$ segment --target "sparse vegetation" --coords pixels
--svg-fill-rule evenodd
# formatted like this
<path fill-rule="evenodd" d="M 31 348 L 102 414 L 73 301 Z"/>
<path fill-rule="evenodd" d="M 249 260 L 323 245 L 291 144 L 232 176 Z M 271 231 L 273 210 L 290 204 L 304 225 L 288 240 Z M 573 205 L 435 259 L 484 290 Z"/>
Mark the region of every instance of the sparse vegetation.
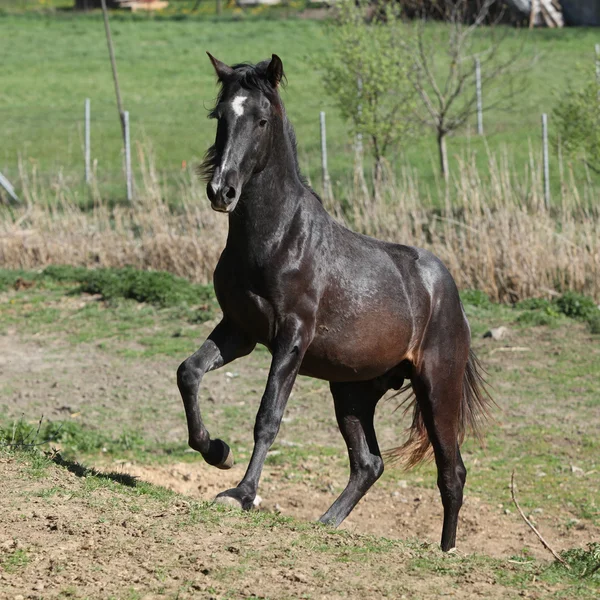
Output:
<path fill-rule="evenodd" d="M 443 209 L 422 199 L 417 181 L 407 173 L 398 181 L 390 171 L 385 174 L 386 184 L 375 201 L 360 185 L 348 184 L 348 202 L 331 199 L 328 208 L 334 215 L 358 231 L 384 239 L 424 247 L 438 255 L 449 268 L 461 289 L 479 289 L 492 300 L 512 303 L 528 298 L 569 291 L 600 299 L 600 281 L 596 276 L 600 237 L 600 214 L 588 198 L 565 178 L 560 206 L 549 213 L 543 209 L 543 192 L 538 165 L 532 156 L 532 171 L 523 181 L 515 177 L 505 159 L 489 156 L 490 181 L 486 180 L 473 161 L 464 161 L 460 177 L 449 185 L 449 198 Z M 44 268 L 55 263 L 78 266 L 150 269 L 169 272 L 200 284 L 208 284 L 226 239 L 227 219 L 210 209 L 203 186 L 190 171 L 181 181 L 180 206 L 171 206 L 164 197 L 158 173 L 148 151 L 141 149 L 147 174 L 134 206 L 109 206 L 99 201 L 90 211 L 73 202 L 68 189 L 62 186 L 54 193 L 42 185 L 30 186 L 28 207 L 13 209 L 12 215 L 0 212 L 0 265 L 14 269 Z M 183 291 L 167 291 L 177 280 L 162 281 L 163 292 L 156 291 L 160 275 L 152 284 L 157 295 L 147 298 L 141 281 L 119 282 L 119 291 L 102 281 L 104 293 L 144 298 L 163 305 Z M 202 297 L 202 288 L 195 288 Z"/>

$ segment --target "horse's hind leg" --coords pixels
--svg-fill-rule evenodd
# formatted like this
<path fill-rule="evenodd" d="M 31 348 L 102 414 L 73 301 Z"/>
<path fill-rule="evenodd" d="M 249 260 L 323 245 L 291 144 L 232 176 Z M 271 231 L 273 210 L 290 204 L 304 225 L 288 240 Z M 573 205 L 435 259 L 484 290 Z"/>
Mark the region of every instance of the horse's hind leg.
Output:
<path fill-rule="evenodd" d="M 348 515 L 382 473 L 384 468 L 375 433 L 373 420 L 376 405 L 384 392 L 376 387 L 373 381 L 341 383 L 331 383 L 330 386 L 334 401 L 337 420 L 348 449 L 351 470 L 349 482 L 344 490 L 325 514 L 319 520 L 337 527 Z"/>
<path fill-rule="evenodd" d="M 177 381 L 184 405 L 187 421 L 190 447 L 200 452 L 207 463 L 223 469 L 230 468 L 233 464 L 233 457 L 227 444 L 219 439 L 211 440 L 209 433 L 203 423 L 197 399 L 200 384 L 205 373 L 223 366 L 232 361 L 251 352 L 255 344 L 249 341 L 232 325 L 224 319 L 217 326 L 198 350 L 181 364 L 177 372 Z"/>
<path fill-rule="evenodd" d="M 444 512 L 444 517 L 441 542 L 441 550 L 447 551 L 455 547 L 459 511 L 462 505 L 463 493 L 466 477 L 466 470 L 460 453 L 458 441 L 463 389 L 464 366 L 460 368 L 461 361 L 449 361 L 438 351 L 424 352 L 420 370 L 411 378 L 414 391 L 434 452 L 438 473 L 438 487 L 440 491 Z"/>

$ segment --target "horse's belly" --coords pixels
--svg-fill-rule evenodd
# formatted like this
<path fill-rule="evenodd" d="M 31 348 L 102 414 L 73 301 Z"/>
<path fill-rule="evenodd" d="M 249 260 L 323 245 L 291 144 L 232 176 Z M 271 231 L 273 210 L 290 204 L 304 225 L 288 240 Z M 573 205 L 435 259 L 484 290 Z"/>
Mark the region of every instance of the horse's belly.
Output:
<path fill-rule="evenodd" d="M 351 381 L 368 380 L 382 375 L 409 357 L 412 331 L 409 325 L 398 321 L 373 323 L 370 319 L 360 319 L 359 321 L 340 328 L 330 328 L 326 325 L 318 325 L 314 340 L 307 350 L 300 370 L 301 374 L 331 381 Z"/>

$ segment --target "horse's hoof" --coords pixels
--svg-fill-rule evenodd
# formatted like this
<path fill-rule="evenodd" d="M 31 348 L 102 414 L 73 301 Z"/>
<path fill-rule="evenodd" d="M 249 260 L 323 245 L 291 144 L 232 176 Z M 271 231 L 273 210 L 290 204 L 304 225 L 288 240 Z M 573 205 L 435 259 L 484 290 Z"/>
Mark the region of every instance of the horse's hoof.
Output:
<path fill-rule="evenodd" d="M 217 468 L 225 470 L 230 469 L 234 464 L 234 459 L 233 454 L 230 448 L 225 444 L 227 448 L 228 452 L 226 457 L 221 463 L 216 465 Z"/>
<path fill-rule="evenodd" d="M 216 504 L 224 505 L 233 508 L 237 509 L 242 510 L 242 503 L 238 499 L 231 496 L 224 496 L 218 495 L 220 496 L 215 497 L 214 502 Z"/>
<path fill-rule="evenodd" d="M 219 439 L 215 439 L 210 441 L 209 451 L 204 457 L 207 463 L 220 469 L 229 469 L 233 466 L 234 462 L 233 454 L 230 448 L 226 443 Z"/>

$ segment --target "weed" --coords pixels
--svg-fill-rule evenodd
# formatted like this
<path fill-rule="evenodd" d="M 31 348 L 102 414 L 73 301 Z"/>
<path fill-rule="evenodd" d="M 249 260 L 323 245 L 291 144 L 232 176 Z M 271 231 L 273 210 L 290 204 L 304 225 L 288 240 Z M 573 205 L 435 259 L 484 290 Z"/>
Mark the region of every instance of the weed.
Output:
<path fill-rule="evenodd" d="M 484 292 L 480 290 L 474 289 L 468 289 L 461 292 L 460 295 L 463 304 L 468 304 L 480 308 L 486 308 L 490 306 L 491 302 L 489 296 Z"/>
<path fill-rule="evenodd" d="M 567 291 L 555 300 L 554 304 L 561 313 L 569 317 L 577 319 L 586 320 L 594 316 L 598 315 L 599 310 L 593 299 L 582 294 L 572 291 Z"/>
<path fill-rule="evenodd" d="M 540 298 L 534 297 L 535 298 L 530 298 L 520 301 L 515 304 L 515 309 L 526 310 L 551 310 L 551 303 L 548 299 L 544 298 Z"/>
<path fill-rule="evenodd" d="M 589 329 L 592 334 L 600 334 L 600 311 L 598 314 L 592 315 L 588 317 L 587 322 Z"/>
<path fill-rule="evenodd" d="M 526 311 L 519 315 L 516 320 L 520 324 L 528 326 L 556 326 L 558 323 L 558 315 L 550 309 L 548 310 L 544 309 L 540 310 L 532 310 Z"/>
<path fill-rule="evenodd" d="M 592 542 L 587 545 L 587 549 L 581 548 L 575 548 L 564 551 L 561 554 L 562 558 L 566 561 L 572 571 L 572 575 L 579 577 L 584 577 L 593 578 L 600 582 L 600 542 Z M 558 569 L 565 568 L 558 561 L 551 567 Z"/>
<path fill-rule="evenodd" d="M 6 557 L 0 560 L 0 565 L 7 573 L 12 573 L 26 566 L 30 562 L 30 558 L 27 553 L 24 549 L 17 549 L 12 552 Z"/>

